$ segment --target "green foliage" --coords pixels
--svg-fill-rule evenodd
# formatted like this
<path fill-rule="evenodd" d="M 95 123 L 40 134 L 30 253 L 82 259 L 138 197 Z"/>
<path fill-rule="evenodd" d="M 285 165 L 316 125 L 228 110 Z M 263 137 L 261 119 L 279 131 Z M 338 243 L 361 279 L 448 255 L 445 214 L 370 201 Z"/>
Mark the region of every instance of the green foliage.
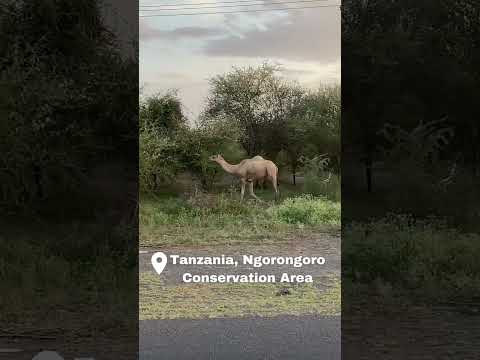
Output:
<path fill-rule="evenodd" d="M 301 101 L 296 106 L 287 122 L 286 127 L 283 129 L 287 152 L 290 154 L 292 164 L 297 161 L 302 157 L 309 156 L 320 153 L 327 154 L 330 159 L 330 166 L 339 171 L 340 163 L 340 150 L 341 139 L 340 135 L 341 121 L 341 106 L 340 89 L 338 86 L 321 88 L 315 91 L 306 93 Z"/>
<path fill-rule="evenodd" d="M 265 148 L 265 138 L 270 124 L 278 122 L 278 118 L 284 116 L 284 111 L 289 105 L 290 99 L 293 95 L 292 88 L 276 75 L 278 68 L 265 62 L 261 67 L 255 67 L 235 68 L 230 72 L 223 75 L 218 75 L 210 80 L 211 88 L 205 113 L 209 117 L 213 118 L 222 117 L 236 123 L 241 131 L 239 140 L 249 156 L 252 157 L 262 152 Z"/>
<path fill-rule="evenodd" d="M 210 188 L 220 172 L 218 166 L 208 159 L 211 155 L 220 153 L 232 160 L 240 160 L 245 154 L 236 141 L 235 127 L 229 126 L 228 122 L 221 119 L 213 121 L 201 123 L 199 127 L 192 127 L 186 126 L 186 121 L 181 112 L 181 103 L 173 94 L 169 93 L 163 96 L 156 95 L 144 98 L 142 102 L 140 114 L 140 186 L 143 191 L 155 191 L 160 184 L 173 183 L 180 172 L 188 173 L 197 179 L 203 188 Z"/>
<path fill-rule="evenodd" d="M 144 98 L 140 101 L 139 124 L 141 131 L 152 129 L 165 132 L 171 132 L 179 129 L 184 126 L 185 126 L 186 120 L 183 114 L 180 101 L 175 92 L 169 92 L 163 95 L 155 95 Z"/>
<path fill-rule="evenodd" d="M 333 159 L 331 168 L 338 172 L 340 159 L 339 151 L 340 127 L 340 92 L 338 87 L 324 88 L 310 93 L 296 85 L 286 81 L 278 75 L 278 67 L 265 63 L 259 67 L 234 68 L 231 72 L 211 78 L 211 92 L 204 112 L 195 126 L 188 126 L 181 109 L 181 103 L 175 92 L 145 97 L 140 101 L 140 141 L 146 143 L 140 146 L 141 180 L 141 190 L 154 191 L 161 183 L 173 183 L 178 173 L 187 173 L 197 179 L 203 189 L 211 189 L 215 181 L 224 174 L 217 164 L 210 161 L 209 157 L 214 154 L 221 154 L 232 163 L 237 163 L 247 157 L 263 155 L 267 158 L 280 160 L 281 169 L 290 170 L 295 174 L 302 164 L 301 159 L 305 156 L 311 157 L 323 151 Z M 331 190 L 315 190 L 309 185 L 312 193 L 331 194 Z M 311 171 L 309 177 L 309 183 L 316 182 Z"/>
<path fill-rule="evenodd" d="M 336 225 L 340 225 L 340 204 L 321 198 L 315 198 L 311 196 L 301 196 L 299 197 L 286 199 L 282 204 L 276 207 L 271 207 L 270 212 L 276 220 L 290 224 L 311 225 L 322 225 L 320 224 Z"/>
<path fill-rule="evenodd" d="M 454 130 L 455 136 L 449 139 L 449 143 L 442 153 L 442 157 L 453 160 L 458 152 L 463 154 L 462 165 L 471 168 L 478 177 L 480 160 L 480 134 L 478 122 L 478 99 L 473 95 L 480 91 L 480 73 L 478 65 L 480 43 L 468 40 L 478 38 L 480 34 L 480 8 L 475 0 L 452 0 L 434 1 L 430 0 L 408 1 L 369 1 L 345 0 L 342 4 L 342 60 L 342 81 L 348 85 L 343 90 L 343 142 L 347 148 L 362 151 L 366 157 L 372 158 L 376 148 L 385 141 L 378 133 L 386 123 L 409 132 L 423 120 L 424 126 L 433 120 L 443 119 L 442 128 Z M 407 151 L 403 156 L 408 158 L 412 155 Z M 412 151 L 418 147 L 410 143 Z M 417 79 L 422 79 L 419 86 L 411 86 L 419 83 Z M 392 167 L 397 165 L 391 158 Z M 394 174 L 396 178 L 404 174 Z"/>
<path fill-rule="evenodd" d="M 137 261 L 137 252 L 132 249 L 136 246 L 128 241 L 138 232 L 136 227 L 113 228 L 99 223 L 66 224 L 53 227 L 49 224 L 31 224 L 18 226 L 14 220 L 8 223 L 2 223 L 2 234 L 0 238 L 0 290 L 0 306 L 2 310 L 1 322 L 15 330 L 17 326 L 19 330 L 27 324 L 41 324 L 59 328 L 66 332 L 73 331 L 77 336 L 79 327 L 91 328 L 91 323 L 84 322 L 83 315 L 87 313 L 89 319 L 95 318 L 98 326 L 112 327 L 127 324 L 136 304 L 127 301 L 133 297 L 127 295 L 138 290 L 136 281 L 137 271 L 131 271 Z M 60 318 L 46 320 L 50 315 L 46 309 L 63 309 L 66 314 Z M 107 245 L 105 239 L 114 240 L 120 239 L 120 246 L 112 241 Z M 104 307 L 92 306 L 99 304 L 99 296 Z M 65 324 L 66 318 L 73 321 Z M 18 256 L 20 250 L 23 256 Z"/>
<path fill-rule="evenodd" d="M 449 143 L 454 135 L 453 129 L 445 124 L 445 120 L 417 124 L 412 130 L 408 131 L 397 125 L 387 124 L 381 129 L 379 133 L 387 143 L 383 150 L 383 155 L 390 162 L 394 162 L 396 167 L 400 161 L 409 163 L 412 166 L 428 167 L 430 164 L 438 161 L 442 152 Z"/>
<path fill-rule="evenodd" d="M 273 159 L 279 158 L 294 175 L 299 170 L 301 156 L 312 156 L 317 153 L 328 153 L 332 160 L 332 165 L 338 173 L 340 165 L 340 88 L 336 86 L 321 88 L 316 91 L 307 91 L 294 83 L 287 81 L 278 74 L 280 68 L 266 63 L 259 67 L 235 68 L 230 72 L 211 79 L 211 91 L 205 113 L 206 122 L 218 118 L 224 118 L 239 129 L 239 140 L 249 157 L 262 154 Z"/>
<path fill-rule="evenodd" d="M 182 166 L 177 157 L 179 150 L 178 144 L 159 130 L 153 128 L 141 131 L 139 135 L 139 180 L 141 189 L 155 189 L 160 182 L 171 182 Z"/>
<path fill-rule="evenodd" d="M 154 195 L 143 196 L 140 205 L 140 241 L 143 246 L 158 246 L 164 244 L 178 245 L 183 244 L 242 243 L 253 241 L 277 242 L 279 237 L 292 232 L 297 236 L 303 236 L 302 231 L 309 231 L 321 229 L 327 231 L 338 229 L 340 222 L 340 204 L 325 199 L 308 196 L 288 198 L 281 203 L 258 203 L 247 201 L 241 202 L 226 193 L 210 194 L 201 192 L 186 199 L 171 196 L 160 198 Z"/>
<path fill-rule="evenodd" d="M 325 154 L 308 159 L 306 158 L 302 159 L 303 167 L 304 181 L 303 188 L 306 193 L 318 196 L 323 196 L 332 201 L 340 202 L 341 196 L 341 183 L 340 176 L 334 173 L 330 169 L 330 160 Z"/>
<path fill-rule="evenodd" d="M 239 145 L 228 138 L 223 132 L 225 129 L 221 127 L 217 129 L 213 127 L 202 127 L 200 128 L 188 129 L 178 134 L 177 140 L 181 151 L 181 160 L 184 165 L 184 169 L 196 177 L 204 188 L 211 188 L 216 178 L 221 172 L 217 164 L 209 160 L 209 157 L 214 154 L 222 154 L 230 159 L 240 159 L 244 153 Z"/>
<path fill-rule="evenodd" d="M 354 281 L 361 283 L 371 283 L 375 281 L 380 281 L 393 286 L 399 291 L 409 291 L 432 300 L 459 298 L 469 298 L 473 296 L 480 296 L 478 285 L 480 281 L 480 266 L 476 255 L 479 250 L 479 235 L 462 233 L 455 229 L 448 227 L 445 222 L 438 219 L 417 220 L 410 216 L 400 215 L 392 215 L 383 219 L 365 223 L 352 223 L 344 229 L 342 253 L 343 274 Z"/>
<path fill-rule="evenodd" d="M 135 137 L 137 118 L 136 102 L 131 95 L 137 93 L 136 86 L 138 67 L 134 59 L 124 58 L 116 48 L 111 34 L 102 24 L 100 10 L 96 1 L 60 1 L 48 2 L 36 0 L 25 2 L 15 2 L 0 9 L 0 29 L 3 35 L 0 40 L 0 64 L 2 83 L 0 98 L 2 121 L 0 136 L 0 205 L 16 211 L 38 203 L 47 198 L 52 199 L 61 194 L 81 187 L 85 189 L 89 171 L 114 153 L 136 158 L 136 141 L 131 141 Z"/>

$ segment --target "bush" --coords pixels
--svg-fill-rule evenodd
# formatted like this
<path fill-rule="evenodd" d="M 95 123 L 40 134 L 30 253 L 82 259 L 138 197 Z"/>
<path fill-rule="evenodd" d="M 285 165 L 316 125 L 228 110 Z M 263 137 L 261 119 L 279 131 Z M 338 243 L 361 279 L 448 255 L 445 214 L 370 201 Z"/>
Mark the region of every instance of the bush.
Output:
<path fill-rule="evenodd" d="M 270 212 L 275 219 L 281 222 L 292 224 L 315 225 L 320 225 L 324 224 L 329 225 L 336 225 L 340 224 L 340 204 L 331 201 L 324 198 L 316 198 L 308 195 L 299 197 L 286 199 L 281 205 L 269 209 Z"/>
<path fill-rule="evenodd" d="M 160 131 L 153 129 L 140 131 L 139 142 L 139 171 L 140 189 L 147 191 L 153 190 L 162 182 L 167 182 L 171 181 L 180 169 L 181 165 L 176 156 L 178 149 L 178 145 L 172 140 Z"/>
<path fill-rule="evenodd" d="M 354 281 L 361 283 L 371 283 L 378 280 L 394 285 L 397 290 L 404 290 L 411 291 L 429 298 L 439 298 L 480 296 L 480 288 L 474 284 L 480 284 L 480 265 L 477 254 L 480 250 L 480 235 L 462 233 L 454 229 L 447 227 L 446 223 L 438 219 L 416 220 L 410 216 L 400 215 L 392 215 L 383 219 L 367 223 L 354 223 L 345 227 L 342 250 L 342 258 L 343 274 Z"/>
<path fill-rule="evenodd" d="M 330 161 L 328 157 L 320 155 L 322 156 L 317 156 L 311 159 L 303 159 L 304 165 L 303 169 L 304 173 L 304 192 L 317 196 L 322 196 L 334 202 L 340 202 L 341 198 L 341 183 L 340 176 L 332 172 L 329 168 Z"/>
<path fill-rule="evenodd" d="M 319 177 L 310 173 L 305 173 L 304 180 L 304 192 L 317 196 L 323 196 L 332 201 L 337 202 L 341 202 L 341 183 L 340 176 L 332 173 L 328 174 L 324 174 L 324 177 Z"/>

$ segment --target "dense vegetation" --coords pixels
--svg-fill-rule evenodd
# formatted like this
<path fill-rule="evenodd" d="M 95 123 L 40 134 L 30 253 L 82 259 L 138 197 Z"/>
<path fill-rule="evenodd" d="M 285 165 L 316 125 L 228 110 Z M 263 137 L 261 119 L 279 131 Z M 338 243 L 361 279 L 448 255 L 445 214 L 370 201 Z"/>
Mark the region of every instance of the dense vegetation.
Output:
<path fill-rule="evenodd" d="M 423 296 L 434 302 L 453 298 L 477 295 L 478 271 L 469 254 L 478 253 L 478 236 L 469 233 L 479 233 L 480 215 L 478 211 L 480 155 L 479 109 L 476 97 L 480 87 L 479 6 L 474 0 L 367 1 L 345 0 L 342 4 L 342 144 L 343 151 L 342 188 L 343 259 L 344 278 L 376 288 L 376 284 L 402 292 Z M 345 300 L 352 303 L 362 297 L 345 292 Z M 344 290 L 353 289 L 346 281 Z M 397 215 L 384 217 L 389 212 Z"/>
<path fill-rule="evenodd" d="M 345 157 L 349 152 L 349 160 L 344 162 L 346 174 L 353 167 L 365 166 L 372 192 L 382 192 L 383 197 L 393 197 L 391 207 L 404 207 L 406 211 L 421 215 L 434 211 L 450 216 L 457 215 L 459 222 L 466 223 L 469 219 L 464 218 L 472 209 L 470 204 L 462 208 L 439 206 L 435 202 L 439 197 L 456 205 L 455 199 L 461 196 L 463 201 L 478 195 L 478 187 L 474 185 L 480 174 L 480 136 L 476 95 L 480 85 L 480 73 L 477 65 L 480 54 L 478 39 L 480 12 L 477 2 L 470 0 L 455 1 L 451 0 L 391 1 L 392 2 L 345 0 L 342 6 L 343 29 L 342 36 L 342 80 L 345 84 L 342 93 L 342 139 Z M 344 178 L 345 190 L 366 189 L 364 178 L 358 179 Z M 345 215 L 352 218 L 358 217 L 349 204 L 345 204 Z M 420 194 L 421 200 L 414 205 L 410 193 Z M 384 203 L 381 210 L 386 211 L 389 205 Z"/>
<path fill-rule="evenodd" d="M 119 52 L 114 36 L 103 24 L 98 3 L 93 0 L 73 2 L 65 0 L 52 2 L 39 1 L 15 2 L 0 7 L 0 69 L 2 77 L 2 88 L 0 98 L 2 116 L 0 150 L 0 205 L 11 210 L 16 210 L 36 207 L 40 210 L 49 203 L 66 196 L 83 198 L 89 194 L 77 192 L 87 189 L 88 177 L 94 168 L 115 158 L 136 159 L 137 105 L 131 95 L 137 91 L 136 78 L 138 72 L 136 59 L 127 59 Z M 75 217 L 80 209 L 75 209 Z"/>
<path fill-rule="evenodd" d="M 62 0 L 4 1 L 0 7 L 0 207 L 2 232 L 0 243 L 1 322 L 18 326 L 24 331 L 25 324 L 40 325 L 39 331 L 61 332 L 69 337 L 78 328 L 94 331 L 108 323 L 124 324 L 137 316 L 117 316 L 135 308 L 137 220 L 134 211 L 137 189 L 136 184 L 138 96 L 138 59 L 127 57 L 121 52 L 114 34 L 104 25 L 100 5 L 94 0 Z"/>
<path fill-rule="evenodd" d="M 284 248 L 321 245 L 338 255 L 338 234 L 340 227 L 340 87 L 330 87 L 309 91 L 281 77 L 277 68 L 266 63 L 258 67 L 235 68 L 210 80 L 210 92 L 200 118 L 194 124 L 184 116 L 181 100 L 174 91 L 140 98 L 140 246 L 166 250 L 180 247 L 186 250 L 207 249 L 213 253 L 236 253 L 240 249 L 251 252 L 264 251 L 277 252 Z M 140 272 L 140 319 L 159 319 L 290 315 L 313 314 L 338 314 L 340 305 L 339 268 L 318 282 L 330 288 L 325 290 L 310 284 L 295 284 L 288 297 L 277 296 L 284 284 L 194 284 L 172 284 L 147 272 Z M 226 174 L 218 165 L 208 159 L 213 154 L 222 154 L 229 163 L 237 163 L 244 159 L 260 155 L 275 162 L 280 170 L 280 200 L 275 199 L 272 189 L 255 185 L 255 192 L 263 201 L 248 199 L 240 202 L 239 181 Z"/>
<path fill-rule="evenodd" d="M 320 197 L 314 197 L 293 192 L 280 204 L 267 203 L 261 204 L 242 203 L 235 198 L 225 193 L 207 194 L 198 195 L 187 199 L 170 195 L 161 197 L 153 195 L 142 197 L 140 212 L 140 242 L 141 246 L 196 245 L 219 245 L 243 243 L 248 244 L 273 244 L 289 239 L 293 236 L 297 238 L 309 237 L 318 232 L 338 232 L 340 225 L 340 204 Z M 268 195 L 259 190 L 259 195 L 263 197 Z"/>
<path fill-rule="evenodd" d="M 217 165 L 207 159 L 213 154 L 222 154 L 230 163 L 236 163 L 245 158 L 261 155 L 276 162 L 284 177 L 291 173 L 294 185 L 298 171 L 303 171 L 308 180 L 308 189 L 319 196 L 324 191 L 320 183 L 329 173 L 334 173 L 333 180 L 339 190 L 338 172 L 340 164 L 340 89 L 336 87 L 322 88 L 315 91 L 308 91 L 279 77 L 278 68 L 264 63 L 261 67 L 234 68 L 231 72 L 211 78 L 211 89 L 205 109 L 197 124 L 188 124 L 182 111 L 181 101 L 174 92 L 142 98 L 140 106 L 140 184 L 143 191 L 155 191 L 162 184 L 172 183 L 180 173 L 187 173 L 195 178 L 203 189 L 212 189 L 213 183 L 219 180 L 222 173 Z M 335 196 L 339 198 L 339 192 Z"/>

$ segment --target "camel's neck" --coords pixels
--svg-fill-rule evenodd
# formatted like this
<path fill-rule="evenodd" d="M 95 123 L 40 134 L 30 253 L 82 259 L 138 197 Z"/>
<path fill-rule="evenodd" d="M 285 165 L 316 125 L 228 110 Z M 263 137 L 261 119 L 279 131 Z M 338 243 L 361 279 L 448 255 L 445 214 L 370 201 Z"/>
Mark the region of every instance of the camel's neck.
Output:
<path fill-rule="evenodd" d="M 223 160 L 224 161 L 219 161 L 220 166 L 228 173 L 235 175 L 236 175 L 236 171 L 238 167 L 238 165 L 233 165 L 228 163 L 227 161 Z"/>

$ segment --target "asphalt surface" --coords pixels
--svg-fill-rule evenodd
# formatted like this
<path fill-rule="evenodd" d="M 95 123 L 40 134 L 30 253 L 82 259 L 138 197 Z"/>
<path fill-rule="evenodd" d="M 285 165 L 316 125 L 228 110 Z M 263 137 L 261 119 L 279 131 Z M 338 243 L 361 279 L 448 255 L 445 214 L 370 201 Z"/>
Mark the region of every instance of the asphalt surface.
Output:
<path fill-rule="evenodd" d="M 216 319 L 194 320 L 156 320 L 140 321 L 140 360 L 238 360 L 340 360 L 340 317 L 317 317 L 311 316 L 301 317 L 282 316 L 274 318 Z"/>

